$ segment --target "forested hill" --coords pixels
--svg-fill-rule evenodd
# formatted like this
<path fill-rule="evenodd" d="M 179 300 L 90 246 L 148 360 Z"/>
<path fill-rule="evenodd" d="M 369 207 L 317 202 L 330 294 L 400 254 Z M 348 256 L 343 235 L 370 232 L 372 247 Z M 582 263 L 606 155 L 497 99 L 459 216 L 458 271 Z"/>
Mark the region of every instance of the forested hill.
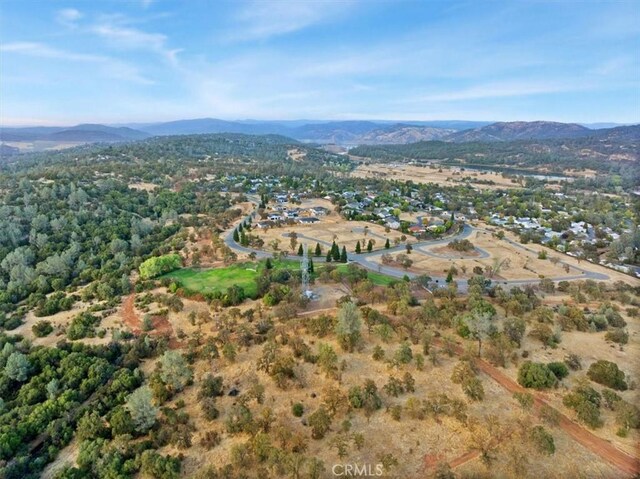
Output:
<path fill-rule="evenodd" d="M 544 167 L 560 172 L 565 169 L 592 169 L 597 171 L 618 173 L 623 176 L 636 172 L 640 166 L 640 143 L 637 126 L 611 129 L 613 137 L 599 135 L 582 138 L 546 140 L 528 140 L 497 142 L 477 142 L 455 143 L 439 141 L 426 141 L 403 145 L 363 145 L 349 150 L 352 156 L 382 161 L 437 160 L 449 163 L 491 165 L 515 167 Z"/>
<path fill-rule="evenodd" d="M 284 136 L 276 135 L 216 134 L 203 134 L 201 135 L 188 135 L 155 137 L 135 142 L 118 144 L 82 146 L 56 152 L 44 152 L 4 158 L 5 166 L 9 165 L 13 168 L 40 163 L 44 164 L 56 162 L 73 161 L 81 163 L 95 163 L 106 160 L 117 159 L 121 161 L 138 162 L 164 160 L 204 160 L 229 159 L 239 161 L 255 161 L 263 163 L 275 163 L 280 166 L 294 163 L 300 167 L 308 166 L 317 169 L 319 164 L 328 168 L 348 168 L 349 161 L 346 157 L 329 152 Z"/>

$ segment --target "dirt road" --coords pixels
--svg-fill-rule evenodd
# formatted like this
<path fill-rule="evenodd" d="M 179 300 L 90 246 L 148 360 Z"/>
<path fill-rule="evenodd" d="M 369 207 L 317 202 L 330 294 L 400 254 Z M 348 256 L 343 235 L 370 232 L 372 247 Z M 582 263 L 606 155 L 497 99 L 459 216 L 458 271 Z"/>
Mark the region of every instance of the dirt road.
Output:
<path fill-rule="evenodd" d="M 495 367 L 482 359 L 477 359 L 476 364 L 479 370 L 486 374 L 508 391 L 512 393 L 519 392 L 528 392 L 533 395 L 535 409 L 539 410 L 541 406 L 545 405 L 555 410 L 559 415 L 559 427 L 576 441 L 622 472 L 631 476 L 640 473 L 640 458 L 631 456 L 606 440 L 595 435 L 569 418 L 546 402 L 539 393 L 522 387 Z M 474 458 L 469 452 L 450 463 L 451 467 L 460 465 Z M 464 353 L 463 347 L 455 346 L 454 350 L 456 354 L 460 355 Z"/>

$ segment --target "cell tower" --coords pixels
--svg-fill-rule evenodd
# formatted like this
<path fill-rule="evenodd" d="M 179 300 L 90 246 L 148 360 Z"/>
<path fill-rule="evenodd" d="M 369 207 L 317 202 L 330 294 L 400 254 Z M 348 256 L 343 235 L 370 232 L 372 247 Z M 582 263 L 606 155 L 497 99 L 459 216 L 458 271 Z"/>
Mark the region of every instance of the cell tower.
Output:
<path fill-rule="evenodd" d="M 310 280 L 309 265 L 308 248 L 306 242 L 303 246 L 303 255 L 301 259 L 301 262 L 302 294 L 308 298 L 311 298 L 313 294 L 310 288 Z"/>

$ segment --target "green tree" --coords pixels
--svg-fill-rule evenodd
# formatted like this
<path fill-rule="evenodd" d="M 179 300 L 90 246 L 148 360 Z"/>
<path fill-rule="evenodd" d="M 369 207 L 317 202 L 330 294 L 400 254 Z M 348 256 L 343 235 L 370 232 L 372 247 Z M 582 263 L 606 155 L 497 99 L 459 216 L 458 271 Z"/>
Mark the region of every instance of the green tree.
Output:
<path fill-rule="evenodd" d="M 142 386 L 134 391 L 127 399 L 125 407 L 129 412 L 136 431 L 143 433 L 149 430 L 155 424 L 158 410 L 153 404 L 152 399 L 152 392 L 148 386 Z"/>
<path fill-rule="evenodd" d="M 356 244 L 355 251 L 356 254 L 360 254 L 361 252 L 361 247 L 359 239 Z"/>
<path fill-rule="evenodd" d="M 322 439 L 331 426 L 331 417 L 327 411 L 324 406 L 320 406 L 317 410 L 308 417 L 308 423 L 312 430 L 312 437 L 315 439 Z"/>
<path fill-rule="evenodd" d="M 360 340 L 361 336 L 361 314 L 355 303 L 349 301 L 342 304 L 338 312 L 337 321 L 335 328 L 335 332 L 342 347 L 345 351 L 353 351 Z"/>
<path fill-rule="evenodd" d="M 315 253 L 314 253 L 316 257 L 318 257 L 322 256 L 322 252 L 321 245 L 318 243 L 316 243 L 315 249 Z"/>
<path fill-rule="evenodd" d="M 168 386 L 175 392 L 182 391 L 186 385 L 190 383 L 193 374 L 191 368 L 188 364 L 183 355 L 176 351 L 170 350 L 164 353 L 160 360 L 160 377 L 164 383 Z"/>
<path fill-rule="evenodd" d="M 627 385 L 624 372 L 620 370 L 616 364 L 612 362 L 604 360 L 598 360 L 590 366 L 587 372 L 588 377 L 595 382 L 614 389 L 623 391 L 627 389 Z"/>
<path fill-rule="evenodd" d="M 556 385 L 558 381 L 555 375 L 547 365 L 540 363 L 536 363 L 529 361 L 525 361 L 520 367 L 518 373 L 518 383 L 525 388 L 529 388 L 542 389 L 552 387 Z"/>
<path fill-rule="evenodd" d="M 141 279 L 150 279 L 172 271 L 181 267 L 182 265 L 182 260 L 179 254 L 170 254 L 162 256 L 149 258 L 140 265 L 139 270 Z"/>
<path fill-rule="evenodd" d="M 343 246 L 342 249 L 339 260 L 343 263 L 347 263 L 348 259 L 346 248 L 347 247 Z"/>
<path fill-rule="evenodd" d="M 390 242 L 388 237 L 385 242 L 384 248 L 386 249 L 390 249 Z"/>
<path fill-rule="evenodd" d="M 371 252 L 373 249 L 373 242 L 370 238 L 367 244 L 367 252 Z"/>
<path fill-rule="evenodd" d="M 9 355 L 5 365 L 4 372 L 8 378 L 19 382 L 23 382 L 27 380 L 31 367 L 31 365 L 28 359 L 22 352 L 15 351 Z"/>

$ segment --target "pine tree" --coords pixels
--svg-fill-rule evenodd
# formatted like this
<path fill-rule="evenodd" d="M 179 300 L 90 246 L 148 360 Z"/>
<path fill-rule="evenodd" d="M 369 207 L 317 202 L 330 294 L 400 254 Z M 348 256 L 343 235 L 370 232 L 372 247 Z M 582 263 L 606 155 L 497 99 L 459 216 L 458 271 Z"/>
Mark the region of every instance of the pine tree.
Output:
<path fill-rule="evenodd" d="M 347 255 L 346 247 L 344 246 L 343 245 L 342 251 L 340 255 L 340 262 L 345 263 L 346 263 L 348 258 Z"/>
<path fill-rule="evenodd" d="M 449 283 L 451 283 L 453 280 L 453 274 L 451 270 L 450 269 L 446 278 L 446 282 Z"/>
<path fill-rule="evenodd" d="M 267 258 L 265 264 L 265 269 L 268 270 L 272 269 L 273 267 L 271 260 L 271 258 Z"/>
<path fill-rule="evenodd" d="M 234 229 L 233 235 L 233 239 L 235 242 L 239 242 L 240 239 L 239 234 L 237 229 Z"/>
<path fill-rule="evenodd" d="M 247 236 L 243 230 L 240 234 L 240 244 L 243 246 L 248 246 L 249 242 Z"/>
<path fill-rule="evenodd" d="M 358 240 L 355 248 L 355 252 L 356 254 L 360 254 L 361 252 L 361 248 L 360 241 Z"/>
<path fill-rule="evenodd" d="M 332 261 L 332 253 L 330 249 L 327 253 L 326 258 L 326 262 L 328 262 L 328 263 Z"/>
<path fill-rule="evenodd" d="M 451 223 L 454 223 L 455 220 L 454 213 L 452 210 L 450 218 Z"/>
<path fill-rule="evenodd" d="M 313 274 L 314 272 L 314 264 L 312 258 L 309 258 L 309 268 L 308 270 L 310 274 Z"/>
<path fill-rule="evenodd" d="M 321 247 L 319 243 L 317 243 L 315 249 L 315 256 L 319 256 L 318 257 L 322 255 L 322 252 Z"/>
<path fill-rule="evenodd" d="M 336 243 L 334 242 L 332 246 L 332 256 L 334 261 L 340 261 L 340 250 Z"/>
<path fill-rule="evenodd" d="M 241 222 L 238 226 L 238 231 L 241 232 L 243 231 L 243 223 Z"/>
<path fill-rule="evenodd" d="M 390 247 L 390 242 L 388 238 L 387 237 L 385 244 L 385 249 L 389 249 Z"/>
<path fill-rule="evenodd" d="M 373 250 L 373 241 L 371 240 L 369 240 L 367 244 L 367 251 L 370 252 Z"/>
<path fill-rule="evenodd" d="M 297 254 L 298 256 L 302 256 L 304 255 L 304 251 L 303 246 L 301 243 L 298 248 Z"/>

